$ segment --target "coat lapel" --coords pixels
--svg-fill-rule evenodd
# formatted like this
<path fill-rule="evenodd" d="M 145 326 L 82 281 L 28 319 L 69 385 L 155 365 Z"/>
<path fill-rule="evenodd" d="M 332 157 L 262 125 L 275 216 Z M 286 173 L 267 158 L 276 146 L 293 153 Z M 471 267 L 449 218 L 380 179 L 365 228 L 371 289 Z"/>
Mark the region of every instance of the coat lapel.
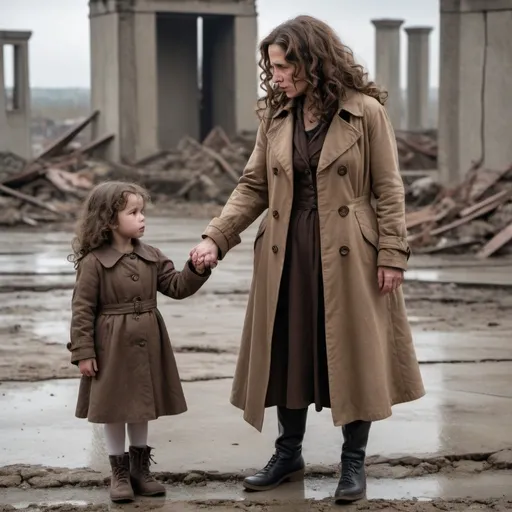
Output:
<path fill-rule="evenodd" d="M 361 93 L 354 90 L 348 90 L 345 99 L 340 101 L 338 112 L 334 117 L 328 129 L 320 157 L 317 173 L 321 172 L 327 168 L 338 158 L 354 145 L 363 134 L 351 124 L 343 119 L 340 114 L 344 110 L 353 116 L 358 117 L 363 117 L 363 102 Z"/>
<path fill-rule="evenodd" d="M 337 114 L 334 117 L 327 132 L 321 153 L 317 171 L 318 174 L 324 170 L 351 147 L 353 146 L 362 135 L 360 131 L 355 128 L 349 123 L 345 121 Z"/>
<path fill-rule="evenodd" d="M 293 132 L 294 126 L 292 109 L 293 103 L 291 100 L 288 104 L 275 115 L 267 132 L 267 140 L 271 151 L 288 176 L 293 180 Z"/>

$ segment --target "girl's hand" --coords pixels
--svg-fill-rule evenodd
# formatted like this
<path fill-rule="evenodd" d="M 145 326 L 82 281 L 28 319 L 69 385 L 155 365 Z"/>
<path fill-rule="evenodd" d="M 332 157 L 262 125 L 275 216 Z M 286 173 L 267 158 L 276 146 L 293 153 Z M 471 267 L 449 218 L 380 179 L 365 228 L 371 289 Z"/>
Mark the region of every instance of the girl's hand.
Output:
<path fill-rule="evenodd" d="M 211 238 L 206 238 L 190 251 L 190 256 L 193 264 L 196 269 L 196 265 L 204 263 L 205 267 L 213 269 L 217 266 L 218 260 L 218 248 L 216 244 Z"/>
<path fill-rule="evenodd" d="M 204 274 L 206 270 L 205 264 L 204 262 L 204 258 L 198 258 L 196 262 L 194 263 L 193 264 L 195 271 L 199 274 Z"/>
<path fill-rule="evenodd" d="M 98 371 L 97 362 L 95 358 L 91 358 L 93 359 L 88 359 L 79 361 L 79 369 L 82 375 L 89 377 L 94 377 Z"/>
<path fill-rule="evenodd" d="M 381 294 L 384 295 L 396 290 L 400 287 L 403 281 L 404 271 L 396 268 L 382 266 L 378 268 L 378 283 Z"/>

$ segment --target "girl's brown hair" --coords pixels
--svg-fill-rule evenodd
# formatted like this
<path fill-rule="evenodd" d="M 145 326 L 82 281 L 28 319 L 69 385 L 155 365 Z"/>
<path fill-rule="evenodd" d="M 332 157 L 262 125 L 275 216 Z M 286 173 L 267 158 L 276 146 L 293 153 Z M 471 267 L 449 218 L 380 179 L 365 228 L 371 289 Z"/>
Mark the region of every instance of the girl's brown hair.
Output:
<path fill-rule="evenodd" d="M 304 70 L 306 83 L 311 87 L 312 106 L 321 119 L 327 120 L 338 107 L 339 99 L 345 99 L 347 89 L 353 89 L 375 98 L 382 104 L 387 100 L 387 92 L 368 79 L 368 74 L 361 65 L 356 64 L 352 50 L 342 43 L 332 28 L 314 17 L 303 15 L 284 22 L 273 30 L 260 44 L 260 58 L 259 65 L 262 70 L 260 76 L 262 87 L 266 94 L 259 102 L 258 115 L 262 118 L 262 112 L 269 109 L 272 114 L 289 101 L 284 93 L 272 87 L 272 73 L 268 50 L 270 45 L 277 44 L 284 50 L 287 61 L 295 66 L 294 77 L 298 78 L 300 71 Z"/>
<path fill-rule="evenodd" d="M 136 184 L 117 181 L 107 181 L 94 187 L 86 199 L 77 223 L 76 234 L 72 242 L 73 253 L 67 259 L 74 263 L 76 268 L 81 260 L 89 253 L 107 243 L 111 243 L 112 239 L 111 226 L 116 223 L 118 213 L 126 207 L 128 196 L 132 194 L 141 196 L 146 204 L 149 200 L 149 194 L 144 188 Z"/>

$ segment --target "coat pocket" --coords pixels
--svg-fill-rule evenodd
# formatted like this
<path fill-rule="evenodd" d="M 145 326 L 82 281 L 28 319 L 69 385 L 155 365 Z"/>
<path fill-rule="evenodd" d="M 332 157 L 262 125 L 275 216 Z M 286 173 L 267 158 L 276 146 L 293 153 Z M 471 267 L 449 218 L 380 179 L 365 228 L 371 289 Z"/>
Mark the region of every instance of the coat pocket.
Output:
<path fill-rule="evenodd" d="M 373 246 L 376 251 L 378 251 L 379 241 L 379 236 L 376 230 L 372 227 L 370 218 L 368 214 L 364 210 L 360 210 L 355 212 L 355 214 L 359 228 L 363 237 L 367 242 Z"/>
<path fill-rule="evenodd" d="M 258 242 L 264 234 L 267 227 L 268 219 L 268 212 L 263 218 L 259 226 L 255 237 L 254 244 L 254 249 L 256 249 L 256 246 Z"/>

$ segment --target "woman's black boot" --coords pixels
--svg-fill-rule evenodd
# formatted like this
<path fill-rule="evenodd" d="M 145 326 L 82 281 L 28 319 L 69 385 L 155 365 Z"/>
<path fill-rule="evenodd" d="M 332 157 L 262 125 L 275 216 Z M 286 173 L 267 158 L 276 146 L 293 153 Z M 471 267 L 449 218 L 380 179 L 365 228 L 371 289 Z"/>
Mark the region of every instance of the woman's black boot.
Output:
<path fill-rule="evenodd" d="M 306 427 L 307 413 L 308 409 L 289 409 L 282 407 L 278 407 L 278 414 L 279 436 L 276 440 L 275 445 L 276 451 L 264 468 L 254 475 L 246 478 L 243 482 L 244 487 L 249 490 L 256 491 L 262 491 L 274 489 L 284 482 L 289 481 L 296 481 L 304 479 L 304 472 L 305 464 L 302 455 L 302 443 Z"/>
<path fill-rule="evenodd" d="M 335 492 L 334 498 L 336 502 L 350 502 L 359 500 L 365 498 L 366 492 L 365 455 L 371 422 L 361 421 L 355 421 L 344 426 L 342 429 L 344 440 L 341 458 L 341 475 L 338 486 Z"/>

